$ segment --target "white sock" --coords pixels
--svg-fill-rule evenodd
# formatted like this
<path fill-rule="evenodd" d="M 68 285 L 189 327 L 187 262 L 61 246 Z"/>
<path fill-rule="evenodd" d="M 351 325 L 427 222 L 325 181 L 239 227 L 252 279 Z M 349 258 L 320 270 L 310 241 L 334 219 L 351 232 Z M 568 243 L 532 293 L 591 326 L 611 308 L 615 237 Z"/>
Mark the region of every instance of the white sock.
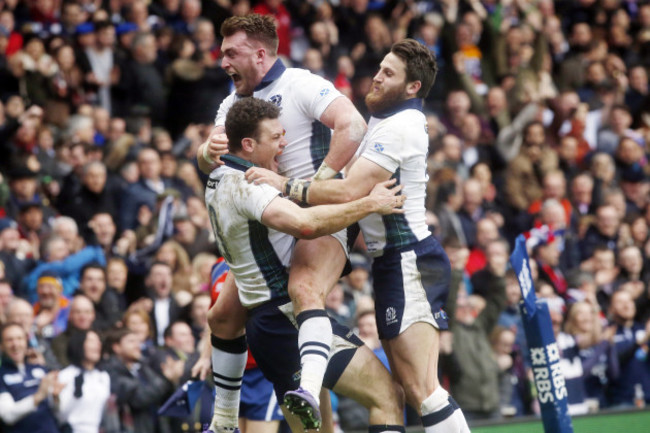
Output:
<path fill-rule="evenodd" d="M 469 428 L 462 412 L 455 401 L 444 388 L 439 386 L 433 393 L 422 402 L 421 407 L 422 417 L 421 417 L 425 433 L 470 433 Z"/>
<path fill-rule="evenodd" d="M 301 364 L 301 375 L 300 386 L 311 393 L 318 403 L 323 380 L 329 359 L 329 354 L 333 336 L 331 322 L 325 310 L 307 310 L 299 314 L 296 318 L 299 327 L 298 342 Z"/>
<path fill-rule="evenodd" d="M 212 335 L 212 363 L 213 377 L 216 393 L 212 423 L 211 427 L 234 427 L 238 426 L 239 405 L 242 380 L 247 360 L 247 352 L 246 337 L 244 336 L 231 340 L 224 340 Z"/>

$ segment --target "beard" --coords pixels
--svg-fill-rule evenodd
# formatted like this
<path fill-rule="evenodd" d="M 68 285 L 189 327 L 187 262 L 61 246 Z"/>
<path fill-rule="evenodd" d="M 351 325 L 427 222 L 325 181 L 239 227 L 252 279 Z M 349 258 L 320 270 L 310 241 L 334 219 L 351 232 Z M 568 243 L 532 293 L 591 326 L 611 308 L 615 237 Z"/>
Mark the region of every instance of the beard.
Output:
<path fill-rule="evenodd" d="M 400 102 L 405 100 L 406 90 L 406 83 L 399 87 L 386 90 L 382 87 L 379 92 L 375 93 L 372 88 L 366 96 L 365 99 L 366 106 L 371 114 L 381 112 L 386 110 Z"/>

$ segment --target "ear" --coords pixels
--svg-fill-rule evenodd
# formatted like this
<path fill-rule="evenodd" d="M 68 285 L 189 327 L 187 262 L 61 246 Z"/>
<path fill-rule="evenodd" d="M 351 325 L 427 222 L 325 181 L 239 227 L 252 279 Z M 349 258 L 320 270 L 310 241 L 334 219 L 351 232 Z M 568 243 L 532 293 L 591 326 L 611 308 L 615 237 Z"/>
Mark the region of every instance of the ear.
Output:
<path fill-rule="evenodd" d="M 247 138 L 242 139 L 242 150 L 248 153 L 252 153 L 255 147 L 255 140 L 249 137 L 245 137 Z"/>
<path fill-rule="evenodd" d="M 411 97 L 415 97 L 420 89 L 422 85 L 421 81 L 418 80 L 407 83 L 406 90 L 407 95 Z"/>
<path fill-rule="evenodd" d="M 265 58 L 267 54 L 266 51 L 266 49 L 262 47 L 261 47 L 257 49 L 256 54 L 256 60 L 260 62 L 264 61 Z"/>

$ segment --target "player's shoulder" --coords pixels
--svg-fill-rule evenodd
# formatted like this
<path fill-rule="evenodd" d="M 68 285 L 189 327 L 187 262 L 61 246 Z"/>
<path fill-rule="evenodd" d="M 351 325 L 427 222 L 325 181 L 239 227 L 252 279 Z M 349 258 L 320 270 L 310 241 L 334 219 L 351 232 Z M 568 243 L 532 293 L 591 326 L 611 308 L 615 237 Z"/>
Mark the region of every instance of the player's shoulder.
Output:
<path fill-rule="evenodd" d="M 301 86 L 310 85 L 324 84 L 331 83 L 326 79 L 318 75 L 314 74 L 308 70 L 300 68 L 289 68 L 283 73 L 282 79 L 285 85 L 296 90 L 303 90 L 310 89 Z"/>

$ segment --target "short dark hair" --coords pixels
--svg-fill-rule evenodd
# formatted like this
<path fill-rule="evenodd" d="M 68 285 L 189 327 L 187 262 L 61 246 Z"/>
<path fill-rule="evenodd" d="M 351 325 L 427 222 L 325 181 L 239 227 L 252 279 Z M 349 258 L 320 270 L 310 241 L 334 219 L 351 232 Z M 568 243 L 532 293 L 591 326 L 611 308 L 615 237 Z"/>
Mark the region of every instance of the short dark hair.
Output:
<path fill-rule="evenodd" d="M 113 347 L 116 344 L 120 344 L 123 338 L 129 335 L 135 333 L 127 327 L 115 327 L 106 332 L 106 343 L 105 348 L 110 354 L 114 354 Z"/>
<path fill-rule="evenodd" d="M 250 14 L 243 16 L 234 16 L 225 20 L 221 26 L 220 31 L 222 37 L 226 37 L 231 36 L 240 31 L 245 32 L 247 37 L 261 43 L 267 47 L 270 55 L 276 56 L 278 47 L 279 41 L 274 18 L 270 15 Z"/>
<path fill-rule="evenodd" d="M 280 110 L 277 106 L 271 103 L 257 98 L 249 97 L 240 100 L 233 104 L 228 112 L 225 123 L 225 129 L 228 140 L 228 147 L 231 152 L 236 152 L 241 150 L 241 143 L 244 138 L 253 138 L 257 140 L 259 136 L 259 126 L 260 122 L 266 119 L 275 119 L 279 118 Z"/>
<path fill-rule="evenodd" d="M 179 320 L 178 320 L 169 324 L 165 329 L 163 333 L 163 335 L 164 339 L 171 338 L 173 334 L 173 330 L 176 325 L 181 324 L 186 324 L 186 322 Z"/>
<path fill-rule="evenodd" d="M 84 277 L 86 272 L 91 269 L 97 269 L 101 271 L 105 281 L 106 279 L 106 268 L 97 262 L 92 262 L 83 266 L 79 275 L 80 275 L 80 279 L 81 281 Z"/>
<path fill-rule="evenodd" d="M 417 94 L 417 98 L 425 98 L 433 85 L 438 71 L 437 63 L 434 55 L 427 47 L 413 39 L 405 39 L 394 44 L 391 48 L 391 52 L 402 60 L 406 65 L 406 82 L 421 81 L 421 87 Z"/>

